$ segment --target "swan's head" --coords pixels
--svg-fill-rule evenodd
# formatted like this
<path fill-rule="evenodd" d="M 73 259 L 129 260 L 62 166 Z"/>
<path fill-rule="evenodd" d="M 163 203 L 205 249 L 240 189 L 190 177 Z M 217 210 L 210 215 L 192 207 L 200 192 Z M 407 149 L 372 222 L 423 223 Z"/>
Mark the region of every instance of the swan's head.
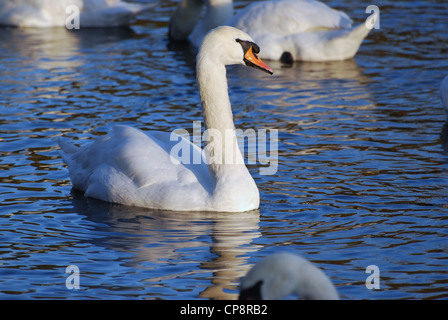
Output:
<path fill-rule="evenodd" d="M 288 253 L 276 253 L 265 258 L 254 266 L 241 281 L 239 300 L 273 300 L 283 298 L 293 294 L 305 299 L 313 299 L 332 300 L 339 299 L 338 294 L 332 283 L 323 272 L 307 260 L 297 255 Z"/>
<path fill-rule="evenodd" d="M 258 46 L 248 34 L 236 28 L 228 26 L 220 26 L 210 31 L 203 40 L 198 56 L 198 64 L 202 61 L 206 61 L 218 64 L 228 65 L 237 64 L 241 64 L 260 69 L 268 73 L 273 74 L 273 70 L 258 57 L 260 50 Z"/>

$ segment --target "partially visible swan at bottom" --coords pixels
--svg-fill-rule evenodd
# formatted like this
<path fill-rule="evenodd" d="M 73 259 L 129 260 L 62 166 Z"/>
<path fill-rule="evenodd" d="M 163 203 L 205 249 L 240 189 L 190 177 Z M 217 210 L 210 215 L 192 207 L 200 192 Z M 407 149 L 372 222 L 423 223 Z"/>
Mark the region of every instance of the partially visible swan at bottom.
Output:
<path fill-rule="evenodd" d="M 139 130 L 128 126 L 115 126 L 110 134 L 101 137 L 89 145 L 79 148 L 64 140 L 60 140 L 59 144 L 62 149 L 62 156 L 67 165 L 74 188 L 85 192 L 86 196 L 110 202 L 134 206 L 168 210 L 189 211 L 213 211 L 242 212 L 259 208 L 259 191 L 245 164 L 237 141 L 228 91 L 226 72 L 226 65 L 241 64 L 257 68 L 272 74 L 272 69 L 256 56 L 260 50 L 249 35 L 235 28 L 223 26 L 212 30 L 205 38 L 197 57 L 197 78 L 205 123 L 209 137 L 206 147 L 202 150 L 189 141 L 169 132 L 150 132 L 146 134 Z M 172 156 L 172 151 L 180 142 L 192 152 L 187 162 L 179 163 L 179 159 Z M 199 164 L 189 159 L 202 159 Z"/>
<path fill-rule="evenodd" d="M 182 0 L 171 18 L 169 26 L 169 37 L 174 40 L 183 40 L 187 39 L 196 47 L 200 46 L 204 36 L 209 29 L 219 25 L 230 25 L 242 30 L 250 35 L 264 49 L 260 54 L 261 59 L 278 60 L 289 63 L 296 61 L 329 61 L 349 59 L 356 55 L 362 42 L 366 38 L 379 16 L 378 12 L 374 12 L 365 22 L 355 27 L 352 26 L 352 20 L 344 12 L 336 10 L 319 1 L 313 0 L 293 0 L 259 1 L 250 4 L 233 15 L 233 0 Z M 206 8 L 204 17 L 200 20 L 200 10 L 204 4 Z"/>
<path fill-rule="evenodd" d="M 0 25 L 19 27 L 35 27 L 39 28 L 52 27 L 62 27 L 66 26 L 67 20 L 71 20 L 72 15 L 76 14 L 71 6 L 75 6 L 79 11 L 79 16 L 80 28 L 87 27 L 114 27 L 127 25 L 136 16 L 142 12 L 153 8 L 156 4 L 148 4 L 132 3 L 120 0 L 20 0 L 2 0 L 0 3 Z"/>
<path fill-rule="evenodd" d="M 292 294 L 304 299 L 315 300 L 339 300 L 339 296 L 334 286 L 328 277 L 316 266 L 304 258 L 295 254 L 284 252 L 273 254 L 264 258 L 254 266 L 240 282 L 240 300 L 276 300 L 284 298 Z"/>

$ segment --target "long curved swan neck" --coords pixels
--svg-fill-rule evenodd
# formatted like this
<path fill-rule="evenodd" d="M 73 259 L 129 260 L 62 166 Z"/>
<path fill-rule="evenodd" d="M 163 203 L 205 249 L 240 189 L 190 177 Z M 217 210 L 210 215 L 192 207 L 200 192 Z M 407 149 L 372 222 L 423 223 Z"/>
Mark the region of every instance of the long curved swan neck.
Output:
<path fill-rule="evenodd" d="M 216 64 L 210 61 L 203 60 L 198 65 L 198 83 L 203 111 L 204 116 L 207 129 L 216 129 L 220 131 L 223 131 L 227 129 L 234 129 L 233 118 L 228 90 L 226 74 L 226 69 L 224 65 Z"/>
<path fill-rule="evenodd" d="M 206 148 L 207 155 L 210 165 L 215 173 L 222 165 L 231 164 L 244 164 L 243 158 L 239 149 L 236 136 L 228 89 L 225 65 L 215 60 L 213 56 L 205 56 L 200 53 L 198 58 L 197 71 L 198 83 L 205 124 L 207 131 L 206 139 L 208 142 Z"/>

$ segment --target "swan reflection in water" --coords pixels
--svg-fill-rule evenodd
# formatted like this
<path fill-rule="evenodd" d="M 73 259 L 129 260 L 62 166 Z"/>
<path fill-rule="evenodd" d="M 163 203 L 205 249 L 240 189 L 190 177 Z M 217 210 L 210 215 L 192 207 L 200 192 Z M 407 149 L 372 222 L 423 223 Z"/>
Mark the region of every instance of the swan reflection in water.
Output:
<path fill-rule="evenodd" d="M 248 272 L 250 266 L 247 262 L 247 254 L 260 249 L 252 242 L 261 236 L 259 229 L 260 211 L 237 213 L 195 212 L 182 212 L 160 211 L 150 209 L 117 205 L 86 197 L 82 194 L 73 190 L 72 195 L 73 204 L 76 212 L 87 216 L 90 221 L 94 222 L 101 231 L 106 230 L 107 238 L 98 238 L 96 245 L 117 251 L 134 254 L 125 263 L 138 270 L 145 269 L 155 269 L 154 277 L 145 278 L 144 285 L 147 291 L 151 291 L 151 287 L 163 285 L 170 280 L 187 276 L 210 273 L 210 285 L 200 292 L 199 297 L 207 299 L 237 299 L 238 295 L 237 291 L 240 278 Z M 193 268 L 184 267 L 176 268 L 176 273 L 162 274 L 156 266 L 195 263 Z"/>

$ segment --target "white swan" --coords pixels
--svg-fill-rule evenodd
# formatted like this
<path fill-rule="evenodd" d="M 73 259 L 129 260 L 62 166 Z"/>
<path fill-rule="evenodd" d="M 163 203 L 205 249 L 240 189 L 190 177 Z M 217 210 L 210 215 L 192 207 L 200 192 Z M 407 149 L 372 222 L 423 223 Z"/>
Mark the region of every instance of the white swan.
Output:
<path fill-rule="evenodd" d="M 293 294 L 305 299 L 316 300 L 338 300 L 339 296 L 334 286 L 327 276 L 317 267 L 307 260 L 297 255 L 290 253 L 283 252 L 273 254 L 263 259 L 254 266 L 241 281 L 240 286 L 240 300 L 274 300 L 281 299 Z"/>
<path fill-rule="evenodd" d="M 70 6 L 76 6 L 79 10 L 80 27 L 114 27 L 127 25 L 135 16 L 144 11 L 153 8 L 155 4 L 141 4 L 125 2 L 121 0 L 0 0 L 0 25 L 19 27 L 59 27 L 66 26 L 66 21 L 74 12 L 66 9 Z"/>
<path fill-rule="evenodd" d="M 254 2 L 233 16 L 233 0 L 182 0 L 170 21 L 169 35 L 171 39 L 177 40 L 188 39 L 194 46 L 199 46 L 206 31 L 218 25 L 231 25 L 248 33 L 265 50 L 259 55 L 261 59 L 278 60 L 290 63 L 297 60 L 306 61 L 322 61 L 341 60 L 352 58 L 357 52 L 363 40 L 369 33 L 374 24 L 363 23 L 356 27 L 352 27 L 352 21 L 345 13 L 331 8 L 321 2 L 313 0 L 286 0 Z M 198 13 L 201 3 L 207 7 L 203 19 L 199 20 Z M 377 12 L 371 17 L 367 18 L 369 23 L 373 22 L 379 17 Z"/>
<path fill-rule="evenodd" d="M 448 76 L 446 76 L 442 81 L 440 87 L 440 92 L 442 104 L 446 112 L 448 113 Z"/>
<path fill-rule="evenodd" d="M 67 165 L 74 188 L 84 191 L 86 196 L 121 204 L 158 209 L 192 211 L 224 211 L 239 212 L 257 209 L 259 205 L 259 194 L 258 189 L 245 164 L 237 142 L 228 92 L 225 66 L 231 64 L 244 64 L 261 69 L 272 74 L 272 70 L 256 56 L 260 49 L 247 34 L 235 28 L 223 26 L 211 31 L 204 41 L 197 57 L 197 77 L 204 117 L 209 137 L 209 141 L 203 152 L 188 140 L 181 140 L 179 136 L 165 132 L 151 132 L 147 134 L 128 126 L 115 126 L 111 134 L 102 137 L 91 144 L 79 149 L 64 141 L 58 142 L 63 150 L 62 156 Z M 181 164 L 170 156 L 171 151 L 180 141 L 192 151 L 191 159 L 203 159 L 198 165 L 193 162 Z"/>
<path fill-rule="evenodd" d="M 170 20 L 168 35 L 171 40 L 180 41 L 186 40 L 190 42 L 196 47 L 200 46 L 204 37 L 211 29 L 224 25 L 229 25 L 227 22 L 233 17 L 233 0 L 181 0 Z M 205 6 L 205 12 L 202 16 L 202 11 Z"/>

